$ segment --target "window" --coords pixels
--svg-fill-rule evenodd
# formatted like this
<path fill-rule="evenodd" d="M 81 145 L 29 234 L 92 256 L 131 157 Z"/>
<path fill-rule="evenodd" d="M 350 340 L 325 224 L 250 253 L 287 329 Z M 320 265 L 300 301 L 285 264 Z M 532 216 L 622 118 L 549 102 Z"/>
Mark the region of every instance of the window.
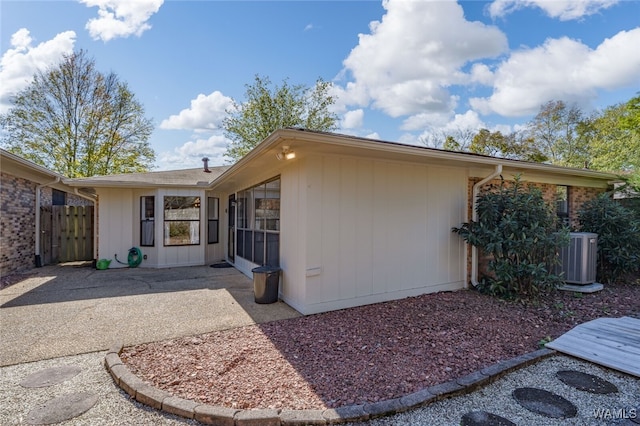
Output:
<path fill-rule="evenodd" d="M 208 244 L 219 243 L 219 199 L 214 197 L 208 197 L 207 202 L 208 235 Z"/>
<path fill-rule="evenodd" d="M 140 217 L 141 222 L 140 231 L 140 246 L 154 246 L 155 234 L 155 196 L 141 196 Z"/>
<path fill-rule="evenodd" d="M 238 193 L 237 204 L 237 255 L 254 263 L 262 265 L 279 266 L 279 242 L 280 220 L 280 179 L 278 178 Z"/>
<path fill-rule="evenodd" d="M 66 193 L 63 191 L 52 189 L 52 205 L 66 205 Z"/>
<path fill-rule="evenodd" d="M 200 197 L 194 196 L 164 196 L 164 246 L 191 245 L 200 245 Z"/>
<path fill-rule="evenodd" d="M 556 187 L 556 212 L 559 217 L 564 224 L 568 224 L 569 218 L 569 187 L 560 185 Z"/>

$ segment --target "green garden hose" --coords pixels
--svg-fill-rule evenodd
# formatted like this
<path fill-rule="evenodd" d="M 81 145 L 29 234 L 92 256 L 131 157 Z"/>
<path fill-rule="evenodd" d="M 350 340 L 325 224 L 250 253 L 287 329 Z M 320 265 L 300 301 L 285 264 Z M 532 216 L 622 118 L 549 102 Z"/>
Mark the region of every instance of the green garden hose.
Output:
<path fill-rule="evenodd" d="M 134 268 L 140 265 L 143 259 L 142 253 L 140 249 L 136 247 L 132 247 L 128 252 L 128 263 L 122 262 L 117 258 L 117 254 L 114 255 L 116 261 L 121 264 L 127 264 L 130 268 Z"/>

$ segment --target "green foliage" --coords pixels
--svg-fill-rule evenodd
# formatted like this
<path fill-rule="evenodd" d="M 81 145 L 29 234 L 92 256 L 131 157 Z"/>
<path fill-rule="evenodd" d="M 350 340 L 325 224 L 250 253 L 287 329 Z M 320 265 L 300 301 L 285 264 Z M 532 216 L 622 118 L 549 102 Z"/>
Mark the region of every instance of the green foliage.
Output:
<path fill-rule="evenodd" d="M 640 187 L 640 148 L 640 127 L 634 127 L 635 120 L 640 120 L 634 116 L 634 104 L 632 100 L 625 104 L 620 104 L 607 108 L 601 113 L 593 117 L 584 124 L 584 128 L 590 140 L 590 148 L 591 159 L 588 167 L 598 170 L 620 173 L 633 185 Z"/>
<path fill-rule="evenodd" d="M 538 342 L 538 345 L 539 349 L 544 349 L 546 344 L 552 341 L 553 339 L 549 336 L 548 335 L 542 339 Z"/>
<path fill-rule="evenodd" d="M 12 100 L 12 106 L 7 114 L 0 116 L 3 131 L 2 144 L 7 150 L 69 177 L 77 177 L 145 171 L 149 169 L 155 158 L 155 154 L 147 141 L 153 129 L 152 121 L 144 117 L 144 109 L 125 84 L 113 72 L 105 76 L 96 69 L 95 63 L 83 50 L 65 56 L 58 65 L 48 70 L 36 72 L 29 86 L 17 94 Z"/>
<path fill-rule="evenodd" d="M 258 144 L 276 130 L 289 127 L 302 127 L 309 130 L 330 131 L 336 128 L 337 116 L 329 111 L 330 106 L 336 101 L 329 93 L 331 84 L 320 79 L 317 80 L 315 87 L 311 89 L 303 85 L 290 85 L 286 79 L 281 86 L 273 87 L 269 78 L 256 75 L 254 85 L 246 85 L 245 101 L 242 105 L 234 101 L 234 105 L 229 117 L 222 123 L 226 136 L 232 141 L 225 155 L 236 161 L 240 159 Z"/>
<path fill-rule="evenodd" d="M 640 267 L 640 222 L 633 212 L 613 200 L 608 195 L 604 194 L 594 199 L 585 203 L 578 216 L 581 231 L 598 233 L 598 255 L 597 278 L 600 282 L 611 283 L 616 281 L 625 274 L 638 271 Z"/>
<path fill-rule="evenodd" d="M 546 161 L 547 157 L 539 150 L 532 138 L 527 136 L 521 132 L 513 132 L 504 136 L 500 131 L 492 132 L 486 129 L 482 129 L 474 136 L 468 151 L 475 153 L 505 158 L 541 162 Z"/>
<path fill-rule="evenodd" d="M 485 277 L 480 290 L 502 297 L 512 297 L 526 299 L 536 299 L 539 294 L 552 290 L 562 282 L 562 278 L 555 274 L 555 268 L 558 263 L 557 249 L 568 244 L 569 240 L 568 228 L 558 228 L 556 217 L 551 207 L 544 201 L 541 191 L 534 187 L 524 187 L 519 178 L 512 185 L 503 181 L 499 186 L 492 186 L 479 194 L 477 201 L 478 220 L 465 223 L 459 228 L 453 228 L 452 231 L 458 234 L 468 243 L 479 248 L 484 253 L 492 256 L 488 267 L 495 277 Z"/>
<path fill-rule="evenodd" d="M 569 106 L 562 101 L 551 101 L 541 106 L 540 111 L 529 124 L 529 129 L 531 136 L 549 162 L 557 165 L 582 168 L 589 162 L 589 140 L 579 128 L 583 122 L 583 112 L 575 105 Z"/>

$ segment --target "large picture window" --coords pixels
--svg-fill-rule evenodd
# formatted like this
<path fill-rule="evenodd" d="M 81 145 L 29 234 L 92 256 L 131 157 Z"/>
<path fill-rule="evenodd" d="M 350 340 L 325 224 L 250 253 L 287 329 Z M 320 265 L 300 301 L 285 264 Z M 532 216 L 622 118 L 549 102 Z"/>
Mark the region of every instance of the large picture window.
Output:
<path fill-rule="evenodd" d="M 164 196 L 164 246 L 189 245 L 200 245 L 200 197 L 194 196 Z"/>
<path fill-rule="evenodd" d="M 141 222 L 140 227 L 140 246 L 154 246 L 155 234 L 155 196 L 141 196 L 140 217 Z"/>
<path fill-rule="evenodd" d="M 237 204 L 237 255 L 255 263 L 261 265 L 279 266 L 279 242 L 280 220 L 280 179 L 278 178 L 238 193 Z"/>

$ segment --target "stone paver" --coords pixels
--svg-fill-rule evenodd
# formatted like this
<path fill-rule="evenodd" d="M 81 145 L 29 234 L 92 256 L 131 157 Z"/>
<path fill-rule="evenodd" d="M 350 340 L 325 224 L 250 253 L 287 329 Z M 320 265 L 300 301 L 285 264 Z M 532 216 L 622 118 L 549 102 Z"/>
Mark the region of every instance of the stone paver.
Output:
<path fill-rule="evenodd" d="M 594 375 L 578 371 L 567 370 L 557 371 L 556 375 L 562 382 L 579 390 L 599 394 L 609 394 L 618 392 L 617 387 L 612 383 Z"/>
<path fill-rule="evenodd" d="M 98 395 L 92 392 L 82 392 L 62 395 L 32 409 L 27 416 L 27 423 L 31 425 L 42 425 L 59 423 L 79 416 L 94 406 L 98 400 Z"/>
<path fill-rule="evenodd" d="M 53 367 L 39 371 L 30 375 L 20 382 L 20 385 L 27 388 L 35 388 L 52 386 L 63 382 L 72 378 L 81 372 L 81 367 L 74 365 L 64 365 L 66 366 Z"/>
<path fill-rule="evenodd" d="M 484 411 L 473 411 L 463 415 L 461 421 L 461 426 L 516 426 L 516 424 L 498 415 Z"/>
<path fill-rule="evenodd" d="M 514 399 L 525 408 L 535 413 L 554 418 L 566 418 L 575 417 L 577 413 L 577 409 L 575 405 L 566 399 L 549 391 L 542 389 L 526 387 L 514 389 L 513 393 Z"/>

